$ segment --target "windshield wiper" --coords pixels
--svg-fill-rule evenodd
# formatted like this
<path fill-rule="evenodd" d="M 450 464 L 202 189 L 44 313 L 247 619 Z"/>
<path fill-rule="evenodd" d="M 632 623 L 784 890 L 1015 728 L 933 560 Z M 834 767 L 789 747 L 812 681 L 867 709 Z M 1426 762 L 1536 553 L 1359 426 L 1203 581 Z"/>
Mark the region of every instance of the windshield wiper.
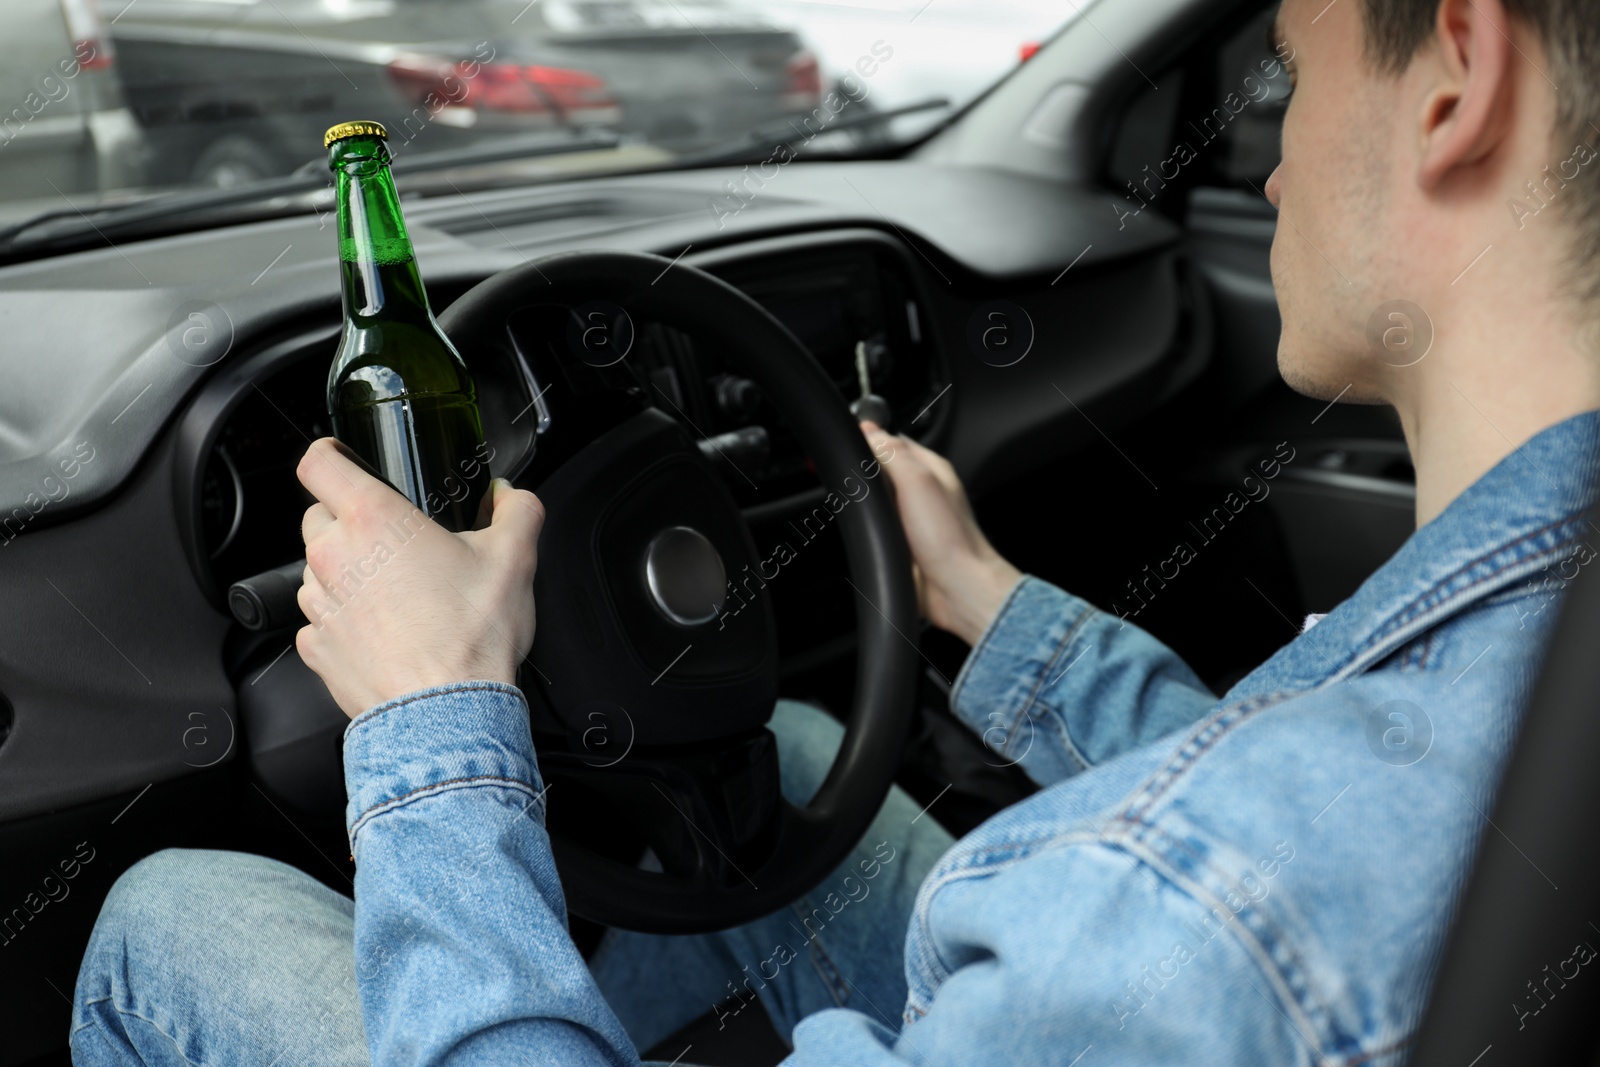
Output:
<path fill-rule="evenodd" d="M 950 101 L 943 97 L 928 99 L 885 111 L 873 111 L 842 118 L 816 130 L 808 130 L 795 124 L 796 118 L 758 126 L 739 138 L 716 146 L 690 153 L 673 161 L 673 167 L 693 167 L 748 162 L 765 158 L 783 146 L 792 147 L 815 137 L 843 130 L 862 129 L 883 125 L 903 116 L 952 107 Z"/>
<path fill-rule="evenodd" d="M 0 257 L 13 258 L 20 252 L 49 249 L 56 250 L 146 228 L 165 222 L 227 208 L 313 192 L 331 185 L 324 160 L 311 160 L 289 175 L 223 189 L 166 193 L 128 203 L 49 210 L 0 228 Z M 532 145 L 525 140 L 505 140 L 465 150 L 397 155 L 391 168 L 397 177 L 446 170 L 458 167 L 618 148 L 621 139 L 609 133 L 553 142 L 543 138 Z"/>

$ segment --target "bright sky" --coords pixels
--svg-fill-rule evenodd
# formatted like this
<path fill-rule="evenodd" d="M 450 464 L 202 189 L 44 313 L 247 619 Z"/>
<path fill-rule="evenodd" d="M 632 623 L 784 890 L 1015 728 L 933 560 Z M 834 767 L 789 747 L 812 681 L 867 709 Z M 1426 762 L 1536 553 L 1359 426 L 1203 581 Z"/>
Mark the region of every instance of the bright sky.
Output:
<path fill-rule="evenodd" d="M 968 101 L 1017 66 L 1023 44 L 1047 40 L 1074 16 L 1088 0 L 933 0 L 746 0 L 747 5 L 764 13 L 770 20 L 795 28 L 818 55 L 825 69 L 837 76 L 880 41 L 895 53 L 867 83 L 875 103 L 882 109 L 942 95 L 959 105 Z"/>

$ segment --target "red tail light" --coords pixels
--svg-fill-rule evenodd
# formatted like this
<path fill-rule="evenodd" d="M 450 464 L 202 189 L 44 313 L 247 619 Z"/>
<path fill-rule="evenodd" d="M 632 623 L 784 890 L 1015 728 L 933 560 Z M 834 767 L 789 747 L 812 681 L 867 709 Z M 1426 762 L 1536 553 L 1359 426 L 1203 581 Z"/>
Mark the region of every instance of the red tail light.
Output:
<path fill-rule="evenodd" d="M 562 117 L 587 118 L 597 111 L 613 111 L 619 106 L 604 80 L 587 72 L 560 68 L 502 63 L 480 64 L 469 61 L 454 63 L 431 57 L 407 55 L 389 63 L 390 78 L 410 102 L 433 108 L 450 106 L 497 112 L 524 113 L 554 113 Z"/>
<path fill-rule="evenodd" d="M 786 82 L 785 93 L 790 94 L 798 94 L 821 95 L 821 80 L 819 64 L 815 56 L 808 51 L 802 51 L 793 56 L 786 65 Z"/>
<path fill-rule="evenodd" d="M 74 55 L 83 70 L 107 69 L 112 65 L 114 53 L 111 40 L 105 31 L 105 25 L 94 0 L 59 0 L 67 32 L 72 44 Z"/>
<path fill-rule="evenodd" d="M 388 70 L 392 82 L 408 102 L 433 108 L 440 106 L 467 106 L 472 92 L 471 84 L 461 73 L 466 64 L 455 64 L 439 58 L 415 55 L 401 55 L 389 63 Z"/>
<path fill-rule="evenodd" d="M 1020 61 L 1024 63 L 1033 58 L 1041 49 L 1042 45 L 1037 42 L 1028 42 L 1021 45 L 1019 52 L 1020 56 Z"/>
<path fill-rule="evenodd" d="M 791 110 L 809 110 L 816 107 L 822 95 L 821 74 L 817 58 L 807 50 L 795 54 L 787 63 L 785 69 L 785 84 L 781 99 L 781 106 Z"/>
<path fill-rule="evenodd" d="M 509 64 L 487 64 L 479 67 L 475 77 L 468 81 L 458 69 L 457 75 L 467 87 L 468 94 L 465 104 L 484 110 L 511 112 L 542 112 L 551 110 L 545 97 L 524 77 L 520 67 Z"/>
<path fill-rule="evenodd" d="M 529 83 L 539 89 L 561 109 L 570 110 L 615 107 L 617 102 L 603 79 L 584 71 L 538 66 L 522 67 L 522 74 Z"/>

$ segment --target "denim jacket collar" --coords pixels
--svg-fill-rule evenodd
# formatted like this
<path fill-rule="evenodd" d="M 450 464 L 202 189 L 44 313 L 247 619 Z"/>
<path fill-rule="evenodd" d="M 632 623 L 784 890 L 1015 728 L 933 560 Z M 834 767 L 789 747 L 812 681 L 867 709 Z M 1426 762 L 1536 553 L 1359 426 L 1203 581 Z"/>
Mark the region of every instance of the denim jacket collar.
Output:
<path fill-rule="evenodd" d="M 1286 646 L 1233 688 L 1225 699 L 1232 702 L 1273 691 L 1299 691 L 1319 687 L 1362 672 L 1453 615 L 1539 573 L 1567 555 L 1590 534 L 1600 534 L 1587 515 L 1600 474 L 1600 411 L 1589 411 L 1545 429 L 1502 460 L 1407 540 L 1402 549 L 1308 633 Z"/>

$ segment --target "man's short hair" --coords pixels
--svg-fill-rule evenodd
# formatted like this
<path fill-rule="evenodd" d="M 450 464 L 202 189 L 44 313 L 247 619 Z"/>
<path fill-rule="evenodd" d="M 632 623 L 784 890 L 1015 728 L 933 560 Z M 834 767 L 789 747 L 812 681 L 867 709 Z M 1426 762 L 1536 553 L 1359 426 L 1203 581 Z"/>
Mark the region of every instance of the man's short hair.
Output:
<path fill-rule="evenodd" d="M 1567 162 L 1578 145 L 1595 146 L 1600 140 L 1600 17 L 1593 0 L 1502 0 L 1508 13 L 1532 29 L 1541 41 L 1550 68 L 1541 72 L 1553 83 L 1557 112 L 1548 170 L 1541 169 L 1518 182 L 1522 207 L 1508 201 L 1507 210 L 1523 229 L 1557 220 L 1534 215 L 1556 214 L 1572 239 L 1570 295 L 1581 301 L 1592 323 L 1600 318 L 1600 161 L 1585 153 L 1589 163 Z M 1434 36 L 1440 0 L 1364 0 L 1367 57 L 1375 69 L 1397 76 Z M 1525 57 L 1513 54 L 1512 62 L 1523 62 Z M 1577 166 L 1577 177 L 1566 178 Z"/>

